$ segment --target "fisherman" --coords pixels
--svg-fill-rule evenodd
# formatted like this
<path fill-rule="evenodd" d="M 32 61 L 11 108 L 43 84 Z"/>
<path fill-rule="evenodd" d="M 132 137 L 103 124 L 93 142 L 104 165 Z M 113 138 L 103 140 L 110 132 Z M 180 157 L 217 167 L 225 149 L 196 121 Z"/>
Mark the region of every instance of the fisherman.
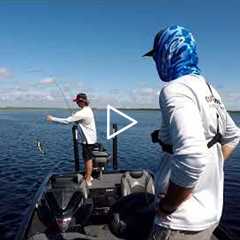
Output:
<path fill-rule="evenodd" d="M 223 168 L 224 162 L 231 154 L 240 140 L 240 131 L 226 110 L 218 93 L 206 80 L 201 74 L 198 64 L 198 58 L 195 39 L 189 30 L 180 26 L 171 26 L 162 30 L 155 36 L 153 49 L 143 56 L 151 56 L 155 62 L 158 73 L 162 81 L 167 84 L 162 88 L 159 99 L 162 117 L 159 142 L 164 152 L 158 170 L 156 181 L 157 194 L 156 201 L 156 212 L 153 229 L 149 239 L 160 240 L 205 240 L 210 239 L 212 233 L 218 224 L 222 213 L 223 203 L 223 185 L 224 177 Z M 157 137 L 156 132 L 152 135 Z"/>
<path fill-rule="evenodd" d="M 92 177 L 93 164 L 92 159 L 92 152 L 95 145 L 97 141 L 96 129 L 93 111 L 89 105 L 89 102 L 85 93 L 79 93 L 73 101 L 82 109 L 73 114 L 73 115 L 66 118 L 60 118 L 54 117 L 50 115 L 47 116 L 47 120 L 50 122 L 56 122 L 64 124 L 77 123 L 78 123 L 79 130 L 80 140 L 82 147 L 82 155 L 84 160 L 85 166 L 85 173 L 84 177 L 88 186 L 91 186 L 93 178 Z"/>

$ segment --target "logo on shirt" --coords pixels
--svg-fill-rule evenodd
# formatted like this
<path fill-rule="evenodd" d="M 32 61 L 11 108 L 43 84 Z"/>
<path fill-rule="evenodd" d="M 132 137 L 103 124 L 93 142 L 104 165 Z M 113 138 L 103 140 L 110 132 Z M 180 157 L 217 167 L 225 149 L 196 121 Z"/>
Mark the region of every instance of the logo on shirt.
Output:
<path fill-rule="evenodd" d="M 217 104 L 220 105 L 221 105 L 221 102 L 213 96 L 206 96 L 205 99 L 208 103 L 212 103 L 212 102 Z"/>

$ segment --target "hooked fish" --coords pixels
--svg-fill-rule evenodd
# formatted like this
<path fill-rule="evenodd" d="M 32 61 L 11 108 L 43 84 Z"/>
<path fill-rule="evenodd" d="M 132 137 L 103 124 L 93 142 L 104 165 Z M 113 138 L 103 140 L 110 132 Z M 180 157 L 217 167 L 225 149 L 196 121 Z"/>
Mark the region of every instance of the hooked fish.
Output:
<path fill-rule="evenodd" d="M 37 147 L 39 151 L 43 154 L 45 154 L 44 148 L 43 147 L 40 141 L 37 141 Z"/>

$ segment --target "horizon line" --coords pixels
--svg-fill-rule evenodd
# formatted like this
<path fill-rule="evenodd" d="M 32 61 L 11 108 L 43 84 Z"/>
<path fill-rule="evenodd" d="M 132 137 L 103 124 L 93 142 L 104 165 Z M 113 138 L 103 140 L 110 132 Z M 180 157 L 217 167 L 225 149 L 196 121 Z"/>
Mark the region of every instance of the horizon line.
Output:
<path fill-rule="evenodd" d="M 64 107 L 0 107 L 0 110 L 43 110 L 47 109 L 64 110 L 77 110 L 80 108 L 71 108 L 71 109 Z M 124 110 L 145 110 L 160 111 L 160 108 L 153 108 L 145 107 L 147 108 L 141 107 L 137 108 L 131 107 L 116 107 L 117 109 Z M 101 108 L 96 107 L 92 107 L 93 110 L 103 110 L 107 109 L 105 108 L 99 107 Z M 226 110 L 229 112 L 240 112 L 240 110 Z"/>

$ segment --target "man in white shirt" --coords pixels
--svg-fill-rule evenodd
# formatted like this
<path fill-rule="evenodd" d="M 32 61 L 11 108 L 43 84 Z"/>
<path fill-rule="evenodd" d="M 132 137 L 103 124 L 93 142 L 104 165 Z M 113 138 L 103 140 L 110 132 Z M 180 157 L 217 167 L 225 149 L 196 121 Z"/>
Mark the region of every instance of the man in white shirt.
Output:
<path fill-rule="evenodd" d="M 78 123 L 79 130 L 80 142 L 82 145 L 82 155 L 84 160 L 85 166 L 85 179 L 88 186 L 92 186 L 92 180 L 93 180 L 91 176 L 92 174 L 93 165 L 92 160 L 92 151 L 97 141 L 96 127 L 95 124 L 94 115 L 92 110 L 89 105 L 89 102 L 85 93 L 79 93 L 73 101 L 82 109 L 73 114 L 73 115 L 66 118 L 60 118 L 54 117 L 50 115 L 47 116 L 47 120 L 50 122 L 56 122 L 64 124 L 77 123 Z"/>
<path fill-rule="evenodd" d="M 143 56 L 150 56 L 154 59 L 160 78 L 167 83 L 161 91 L 159 100 L 162 117 L 159 142 L 164 152 L 158 170 L 156 181 L 156 191 L 158 192 L 156 202 L 156 214 L 153 229 L 149 239 L 153 240 L 209 240 L 221 217 L 223 204 L 223 189 L 224 175 L 223 170 L 224 160 L 228 158 L 240 140 L 240 130 L 235 124 L 226 110 L 217 91 L 204 79 L 198 66 L 198 56 L 196 50 L 196 43 L 192 35 L 187 29 L 180 26 L 171 26 L 161 31 L 155 36 L 153 49 Z"/>

